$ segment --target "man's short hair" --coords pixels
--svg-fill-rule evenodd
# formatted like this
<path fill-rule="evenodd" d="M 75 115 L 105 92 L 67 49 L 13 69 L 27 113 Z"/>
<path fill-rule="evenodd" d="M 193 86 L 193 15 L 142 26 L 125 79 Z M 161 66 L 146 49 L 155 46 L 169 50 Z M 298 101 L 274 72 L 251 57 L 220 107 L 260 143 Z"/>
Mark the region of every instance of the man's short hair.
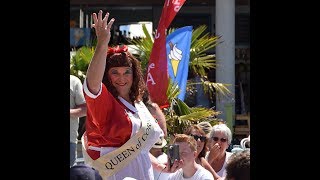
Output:
<path fill-rule="evenodd" d="M 226 173 L 227 171 L 226 180 L 232 179 L 230 178 L 237 180 L 249 180 L 250 178 L 250 152 L 249 150 L 245 150 L 243 151 L 237 152 L 231 155 L 228 160 L 226 167 Z"/>

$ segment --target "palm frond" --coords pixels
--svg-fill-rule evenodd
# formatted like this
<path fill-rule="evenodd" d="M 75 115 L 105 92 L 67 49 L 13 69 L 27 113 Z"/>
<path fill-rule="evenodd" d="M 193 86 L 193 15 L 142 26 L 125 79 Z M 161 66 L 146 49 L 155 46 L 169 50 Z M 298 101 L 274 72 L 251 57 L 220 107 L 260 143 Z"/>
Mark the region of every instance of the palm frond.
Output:
<path fill-rule="evenodd" d="M 227 88 L 232 85 L 231 84 L 217 83 L 209 81 L 206 76 L 202 76 L 201 78 L 200 76 L 200 82 L 189 81 L 188 85 L 190 89 L 190 87 L 198 84 L 202 84 L 204 91 L 207 94 L 209 94 L 209 97 L 213 97 L 216 96 L 219 101 L 222 98 L 220 97 L 225 97 L 229 99 L 232 98 L 230 99 L 234 98 L 234 94 L 232 94 L 230 90 Z"/>
<path fill-rule="evenodd" d="M 204 119 L 208 117 L 212 117 L 218 115 L 219 113 L 220 112 L 215 111 L 212 109 L 197 107 L 195 108 L 189 108 L 191 109 L 191 113 L 184 115 L 180 116 L 181 120 L 189 120 L 193 121 L 198 122 L 202 119 Z"/>
<path fill-rule="evenodd" d="M 183 133 L 186 129 L 187 128 L 194 124 L 198 124 L 198 123 L 203 121 L 207 121 L 213 124 L 215 124 L 217 120 L 218 119 L 214 117 L 219 114 L 221 113 L 216 111 L 212 109 L 196 107 L 194 108 L 189 108 L 191 112 L 187 114 L 179 116 L 175 114 L 172 115 L 168 114 L 166 116 L 167 128 L 169 136 L 170 135 L 172 135 L 176 133 Z"/>
<path fill-rule="evenodd" d="M 233 98 L 234 96 L 230 91 L 228 88 L 228 86 L 231 86 L 231 84 L 217 83 L 211 82 L 206 80 L 201 82 L 204 88 L 204 92 L 210 94 L 210 96 L 214 96 L 214 95 L 220 100 L 222 96 L 223 96 L 229 99 L 229 98 Z M 211 94 L 215 91 L 217 93 L 213 94 Z"/>
<path fill-rule="evenodd" d="M 141 61 L 141 67 L 144 71 L 147 69 L 147 65 L 150 57 L 154 41 L 152 37 L 148 32 L 145 24 L 142 24 L 142 28 L 145 36 L 147 37 L 139 39 L 134 39 L 130 42 L 136 46 L 137 47 L 131 47 L 134 49 L 139 53 L 138 56 L 140 57 L 138 57 Z"/>
<path fill-rule="evenodd" d="M 174 103 L 172 103 L 173 109 L 176 115 L 182 116 L 185 115 L 192 113 L 192 111 L 188 105 L 179 99 L 177 98 L 175 98 L 174 101 Z"/>
<path fill-rule="evenodd" d="M 207 52 L 215 47 L 218 43 L 218 41 L 219 37 L 215 36 L 210 36 L 209 33 L 204 33 L 207 28 L 207 26 L 206 25 L 202 25 L 195 29 L 192 34 L 192 38 L 190 50 L 190 61 L 189 63 L 193 73 L 198 75 L 203 76 L 206 74 L 206 70 L 208 70 L 216 67 L 216 65 L 215 56 L 211 54 L 207 54 Z"/>
<path fill-rule="evenodd" d="M 167 31 L 167 35 L 171 34 L 172 33 L 177 29 L 175 28 L 171 28 Z"/>
<path fill-rule="evenodd" d="M 210 83 L 205 81 L 204 84 L 209 85 L 207 86 L 213 87 L 216 91 L 217 93 L 215 94 L 218 100 L 220 101 L 221 99 L 221 97 L 226 97 L 228 99 L 234 99 L 234 93 L 233 95 L 227 87 L 232 85 L 231 84 L 215 83 L 211 83 L 210 81 Z"/>
<path fill-rule="evenodd" d="M 75 55 L 71 58 L 70 65 L 70 73 L 78 77 L 83 81 L 86 75 L 86 72 L 88 68 L 90 62 L 93 56 L 95 47 L 83 46 L 77 50 Z"/>
<path fill-rule="evenodd" d="M 201 76 L 205 76 L 207 74 L 207 70 L 209 70 L 216 67 L 216 60 L 214 60 L 215 55 L 207 55 L 205 56 L 201 56 L 203 57 L 196 58 L 188 64 L 193 72 L 196 72 L 194 73 Z"/>
<path fill-rule="evenodd" d="M 179 134 L 184 132 L 186 128 L 190 126 L 192 122 L 187 120 L 183 120 L 183 122 L 180 117 L 176 115 L 172 116 L 166 116 L 167 129 L 168 135 L 169 136 L 173 135 L 177 133 L 179 133 Z"/>
<path fill-rule="evenodd" d="M 175 83 L 172 81 L 173 80 L 169 78 L 168 87 L 166 92 L 167 98 L 168 96 L 168 101 L 170 102 L 174 101 L 174 98 L 176 98 L 180 92 L 180 90 L 178 84 L 179 83 Z"/>

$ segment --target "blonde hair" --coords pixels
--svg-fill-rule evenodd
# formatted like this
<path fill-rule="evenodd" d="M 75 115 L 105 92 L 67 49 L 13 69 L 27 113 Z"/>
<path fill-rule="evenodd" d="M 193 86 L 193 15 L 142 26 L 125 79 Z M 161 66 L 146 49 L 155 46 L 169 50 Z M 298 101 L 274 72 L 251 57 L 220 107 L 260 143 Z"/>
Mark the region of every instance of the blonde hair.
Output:
<path fill-rule="evenodd" d="M 201 128 L 207 135 L 207 137 L 210 133 L 212 129 L 212 125 L 208 122 L 206 121 L 204 121 L 197 124 L 197 126 Z"/>

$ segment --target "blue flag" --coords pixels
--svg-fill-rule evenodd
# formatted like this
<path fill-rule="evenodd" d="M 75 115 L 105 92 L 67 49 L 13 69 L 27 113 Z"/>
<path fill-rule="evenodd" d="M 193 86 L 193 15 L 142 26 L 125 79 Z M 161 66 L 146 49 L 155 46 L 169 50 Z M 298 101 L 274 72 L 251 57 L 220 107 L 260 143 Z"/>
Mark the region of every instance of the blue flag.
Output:
<path fill-rule="evenodd" d="M 192 26 L 187 26 L 177 29 L 172 33 L 167 36 L 166 41 L 166 48 L 168 64 L 168 70 L 169 76 L 172 80 L 173 82 L 178 84 L 180 91 L 178 98 L 179 99 L 183 101 L 185 97 L 186 88 L 188 73 L 189 62 L 190 56 L 190 50 L 192 34 Z"/>

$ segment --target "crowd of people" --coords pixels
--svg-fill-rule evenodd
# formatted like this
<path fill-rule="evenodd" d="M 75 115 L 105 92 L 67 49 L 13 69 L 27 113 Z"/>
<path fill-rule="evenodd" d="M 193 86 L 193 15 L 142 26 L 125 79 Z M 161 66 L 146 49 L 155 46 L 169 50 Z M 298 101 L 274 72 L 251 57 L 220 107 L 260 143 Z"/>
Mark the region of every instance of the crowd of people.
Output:
<path fill-rule="evenodd" d="M 175 134 L 169 144 L 179 145 L 178 158 L 174 159 L 173 164 L 169 165 L 170 159 L 165 152 L 167 144 L 167 130 L 165 117 L 158 105 L 150 99 L 143 77 L 139 61 L 130 53 L 125 45 L 109 47 L 111 35 L 110 31 L 115 19 L 109 20 L 109 13 L 104 14 L 101 10 L 97 14 L 93 12 L 93 26 L 97 39 L 97 43 L 94 54 L 88 68 L 83 84 L 73 76 L 70 76 L 70 111 L 70 178 L 97 179 L 119 180 L 126 179 L 173 179 L 213 179 L 217 180 L 228 179 L 238 180 L 242 173 L 236 168 L 246 168 L 250 172 L 250 151 L 243 151 L 247 154 L 237 153 L 233 154 L 227 151 L 232 139 L 231 131 L 226 124 L 219 124 L 212 126 L 207 121 L 191 126 L 182 134 Z M 82 144 L 82 150 L 85 165 L 75 165 L 75 148 L 77 135 L 75 131 L 78 127 L 79 120 L 81 116 L 86 116 L 85 131 L 81 138 Z M 243 166 L 238 165 L 240 161 Z"/>

